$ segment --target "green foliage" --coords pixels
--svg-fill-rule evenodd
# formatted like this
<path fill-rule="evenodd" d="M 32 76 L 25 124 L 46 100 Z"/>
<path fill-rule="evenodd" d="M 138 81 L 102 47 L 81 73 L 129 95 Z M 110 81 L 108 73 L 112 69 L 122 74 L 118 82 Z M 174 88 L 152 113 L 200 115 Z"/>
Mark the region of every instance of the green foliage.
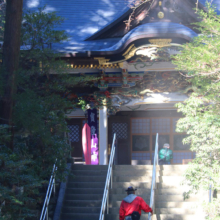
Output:
<path fill-rule="evenodd" d="M 190 165 L 185 175 L 186 181 L 190 187 L 188 195 L 201 189 L 208 190 L 210 185 L 212 185 L 212 189 L 220 190 L 220 104 L 220 94 L 219 96 L 220 87 L 220 16 L 215 13 L 215 9 L 209 4 L 207 4 L 207 12 L 201 11 L 198 12 L 202 22 L 196 23 L 196 25 L 201 34 L 191 42 L 184 45 L 181 54 L 178 54 L 175 58 L 174 64 L 177 65 L 177 69 L 183 72 L 192 84 L 194 91 L 188 99 L 183 103 L 177 104 L 178 109 L 185 117 L 179 120 L 177 126 L 177 131 L 182 132 L 186 132 L 188 136 L 183 141 L 183 142 L 191 145 L 191 150 L 196 153 L 196 157 Z M 218 202 L 215 201 L 208 205 L 206 203 L 206 211 L 209 219 L 219 219 L 220 211 Z"/>
<path fill-rule="evenodd" d="M 8 220 L 11 219 L 17 219 L 21 220 L 27 217 L 34 217 L 36 214 L 36 205 L 38 197 L 38 189 L 40 185 L 40 181 L 38 177 L 37 173 L 35 169 L 35 162 L 31 159 L 30 155 L 22 155 L 18 153 L 12 152 L 6 147 L 2 146 L 0 154 L 0 165 L 1 169 L 0 176 L 0 180 L 1 204 L 4 200 L 4 204 L 1 209 L 2 216 L 0 216 L 0 219 Z"/>
<path fill-rule="evenodd" d="M 209 216 L 208 219 L 217 220 L 219 220 L 220 218 L 219 214 L 220 212 L 220 199 L 218 198 L 216 199 L 214 199 L 212 203 L 209 203 L 205 204 L 204 209 L 204 210 L 208 215 Z"/>
<path fill-rule="evenodd" d="M 5 20 L 5 13 L 6 3 L 5 3 L 2 1 L 0 1 L 0 42 L 3 41 L 4 30 Z"/>
<path fill-rule="evenodd" d="M 12 220 L 35 219 L 36 215 L 35 209 L 42 207 L 43 198 L 38 195 L 43 183 L 47 183 L 51 173 L 53 164 L 57 161 L 58 171 L 56 175 L 58 179 L 63 179 L 62 174 L 66 166 L 66 159 L 70 153 L 70 147 L 66 142 L 64 133 L 68 131 L 66 119 L 66 114 L 70 109 L 74 109 L 78 101 L 67 99 L 65 95 L 76 85 L 90 84 L 92 77 L 75 77 L 68 74 L 68 69 L 66 63 L 59 59 L 61 55 L 52 50 L 53 44 L 57 44 L 64 40 L 67 40 L 67 36 L 64 31 L 60 31 L 56 28 L 62 23 L 63 19 L 59 17 L 54 13 L 44 13 L 44 7 L 33 13 L 29 11 L 24 14 L 22 29 L 22 44 L 24 49 L 20 53 L 20 59 L 19 70 L 16 74 L 17 91 L 15 97 L 15 105 L 13 111 L 13 117 L 14 133 L 9 133 L 10 129 L 4 125 L 0 125 L 0 202 L 6 202 L 2 208 L 0 218 L 5 220 L 8 219 Z M 6 144 L 13 134 L 14 152 L 7 149 Z M 1 80 L 0 85 L 4 86 L 4 74 L 8 74 L 1 70 Z"/>

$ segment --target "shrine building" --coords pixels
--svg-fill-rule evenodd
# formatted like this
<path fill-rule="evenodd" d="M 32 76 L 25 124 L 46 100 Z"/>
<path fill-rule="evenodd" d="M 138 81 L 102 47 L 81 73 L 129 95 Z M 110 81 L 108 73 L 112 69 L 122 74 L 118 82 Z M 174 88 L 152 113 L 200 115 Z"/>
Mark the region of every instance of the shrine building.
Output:
<path fill-rule="evenodd" d="M 113 134 L 117 134 L 117 144 L 116 157 L 117 164 L 152 164 L 156 133 L 159 133 L 159 149 L 165 143 L 169 143 L 173 153 L 172 164 L 183 164 L 196 156 L 189 150 L 190 146 L 181 144 L 185 134 L 176 132 L 176 122 L 182 115 L 178 113 L 175 104 L 184 101 L 194 90 L 189 82 L 177 71 L 172 63 L 173 55 L 181 53 L 181 45 L 191 41 L 199 34 L 192 23 L 200 21 L 193 8 L 205 10 L 205 0 L 158 0 L 142 1 L 108 0 L 24 0 L 24 7 L 33 10 L 46 5 L 45 11 L 54 11 L 65 20 L 60 29 L 66 31 L 69 36 L 69 40 L 60 44 L 51 45 L 52 49 L 59 52 L 68 65 L 68 73 L 75 77 L 90 76 L 97 79 L 93 86 L 75 86 L 67 97 L 73 100 L 81 99 L 85 101 L 83 111 L 81 108 L 73 110 L 68 116 L 68 122 L 70 131 L 69 136 L 73 148 L 72 157 L 83 160 L 82 141 L 82 129 L 88 118 L 87 109 L 97 109 L 97 127 L 91 131 L 98 134 L 99 144 L 99 164 L 108 164 L 108 155 L 110 151 Z M 211 2 L 220 10 L 220 3 L 215 0 Z M 129 5 L 133 5 L 132 9 Z"/>

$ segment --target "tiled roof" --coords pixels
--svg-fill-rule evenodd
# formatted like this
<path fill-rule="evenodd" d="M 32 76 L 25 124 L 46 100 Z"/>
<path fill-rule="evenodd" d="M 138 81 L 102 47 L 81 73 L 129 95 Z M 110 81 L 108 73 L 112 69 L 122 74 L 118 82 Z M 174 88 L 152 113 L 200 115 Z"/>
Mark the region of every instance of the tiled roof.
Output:
<path fill-rule="evenodd" d="M 75 52 L 81 49 L 82 51 L 89 50 L 96 45 L 97 49 L 105 45 L 108 47 L 112 45 L 117 41 L 113 40 L 104 40 L 94 42 L 90 45 L 91 42 L 85 42 L 84 40 L 102 29 L 106 26 L 110 24 L 122 15 L 128 10 L 129 10 L 127 0 L 24 0 L 24 8 L 35 10 L 39 7 L 42 7 L 46 5 L 46 11 L 56 11 L 58 15 L 66 18 L 61 28 L 61 29 L 66 31 L 69 34 L 70 38 L 68 42 L 65 42 L 61 45 L 56 45 L 56 49 L 62 52 Z"/>
<path fill-rule="evenodd" d="M 125 35 L 120 41 L 113 46 L 109 48 L 105 48 L 100 51 L 116 51 L 123 48 L 125 46 L 131 42 L 138 39 L 144 38 L 163 37 L 167 36 L 171 37 L 174 34 L 179 37 L 188 40 L 190 40 L 197 35 L 194 31 L 187 27 L 183 25 L 177 23 L 167 22 L 157 22 L 153 23 L 148 23 L 138 26 Z"/>
<path fill-rule="evenodd" d="M 141 38 L 141 35 L 152 37 L 156 34 L 161 33 L 161 34 L 172 33 L 178 33 L 184 37 L 189 39 L 196 35 L 192 30 L 180 24 L 161 22 L 145 24 L 135 28 L 128 33 L 122 38 L 115 38 L 98 40 L 88 41 L 84 40 L 101 30 L 113 22 L 129 10 L 126 0 L 24 0 L 24 8 L 35 10 L 39 7 L 42 7 L 46 5 L 46 11 L 56 11 L 58 15 L 65 18 L 65 20 L 60 29 L 65 30 L 69 35 L 69 41 L 60 44 L 52 45 L 52 48 L 63 53 L 73 53 L 91 51 L 117 51 L 124 45 L 136 37 Z M 220 10 L 220 0 L 213 0 L 213 4 L 216 4 L 218 9 Z M 205 0 L 199 0 L 200 3 L 205 4 Z"/>

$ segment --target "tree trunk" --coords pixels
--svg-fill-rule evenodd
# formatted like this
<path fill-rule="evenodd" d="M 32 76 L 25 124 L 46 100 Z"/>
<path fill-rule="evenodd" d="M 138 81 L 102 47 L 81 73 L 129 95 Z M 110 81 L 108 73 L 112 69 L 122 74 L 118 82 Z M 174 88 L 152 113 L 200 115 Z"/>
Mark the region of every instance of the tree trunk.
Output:
<path fill-rule="evenodd" d="M 12 137 L 9 146 L 13 151 L 13 121 L 12 119 L 14 103 L 14 97 L 16 93 L 17 89 L 16 82 L 16 71 L 18 70 L 19 62 L 20 43 L 21 35 L 21 26 L 22 16 L 23 0 L 7 0 L 6 10 L 5 29 L 4 37 L 3 54 L 3 63 L 6 73 L 6 84 L 4 96 L 3 119 L 5 124 L 10 125 Z"/>

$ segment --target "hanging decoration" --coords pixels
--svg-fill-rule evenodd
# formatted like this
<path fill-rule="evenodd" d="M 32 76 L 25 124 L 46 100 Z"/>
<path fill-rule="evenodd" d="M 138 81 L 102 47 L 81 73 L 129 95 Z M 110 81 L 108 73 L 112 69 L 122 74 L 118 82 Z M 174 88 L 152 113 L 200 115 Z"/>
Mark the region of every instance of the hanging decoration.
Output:
<path fill-rule="evenodd" d="M 90 165 L 91 163 L 91 132 L 90 127 L 86 122 L 84 126 L 83 125 L 82 134 L 82 144 L 84 156 L 86 164 L 86 165 Z"/>
<path fill-rule="evenodd" d="M 91 131 L 91 164 L 94 165 L 98 165 L 99 163 L 99 159 L 98 159 L 99 154 L 98 139 L 97 119 L 97 109 L 93 108 L 95 109 L 88 109 L 88 123 L 90 127 Z"/>

